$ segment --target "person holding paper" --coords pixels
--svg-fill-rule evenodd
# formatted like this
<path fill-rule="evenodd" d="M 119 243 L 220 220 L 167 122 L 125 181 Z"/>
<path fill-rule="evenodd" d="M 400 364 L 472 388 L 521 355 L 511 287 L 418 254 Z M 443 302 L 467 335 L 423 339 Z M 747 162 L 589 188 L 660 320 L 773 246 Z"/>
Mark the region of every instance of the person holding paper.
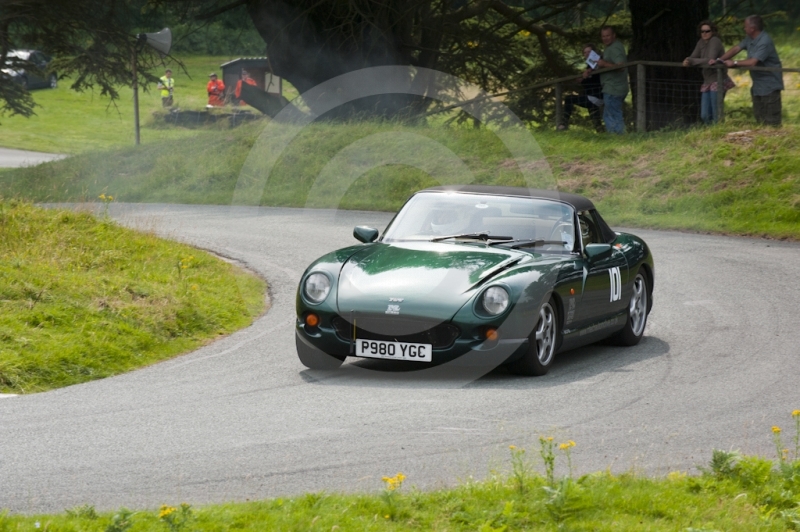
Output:
<path fill-rule="evenodd" d="M 625 130 L 622 106 L 628 91 L 628 78 L 626 69 L 622 68 L 617 70 L 606 72 L 600 74 L 604 106 L 603 117 L 606 129 L 609 133 L 623 134 Z M 621 65 L 627 62 L 627 57 L 624 47 L 621 42 L 617 41 L 614 27 L 606 25 L 601 28 L 601 39 L 604 45 L 604 51 L 601 59 L 597 60 L 597 66 L 603 69 Z"/>
<path fill-rule="evenodd" d="M 597 65 L 597 60 L 601 59 L 593 44 L 589 43 L 583 46 L 582 54 L 588 66 L 580 79 L 578 78 L 582 86 L 583 94 L 566 96 L 564 100 L 564 122 L 556 127 L 559 130 L 566 130 L 569 126 L 569 122 L 575 106 L 585 107 L 589 112 L 590 117 L 595 127 L 598 131 L 602 131 L 602 124 L 600 114 L 600 108 L 603 104 L 602 97 L 602 89 L 599 75 L 592 73 Z"/>

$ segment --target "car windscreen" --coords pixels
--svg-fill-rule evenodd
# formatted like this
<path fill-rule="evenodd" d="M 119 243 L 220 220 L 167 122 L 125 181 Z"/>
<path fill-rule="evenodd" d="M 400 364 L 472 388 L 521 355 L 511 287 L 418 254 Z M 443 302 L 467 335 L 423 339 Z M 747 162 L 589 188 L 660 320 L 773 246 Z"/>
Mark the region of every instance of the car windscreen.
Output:
<path fill-rule="evenodd" d="M 489 238 L 507 238 L 517 240 L 555 240 L 567 242 L 566 248 L 571 250 L 574 242 L 574 210 L 570 205 L 552 200 L 520 197 L 459 193 L 422 192 L 415 195 L 408 201 L 387 228 L 381 241 L 385 242 L 417 240 L 430 240 L 449 235 L 488 233 Z"/>
<path fill-rule="evenodd" d="M 30 57 L 30 52 L 24 51 L 10 51 L 7 56 L 9 58 L 15 58 L 20 60 L 27 61 Z"/>

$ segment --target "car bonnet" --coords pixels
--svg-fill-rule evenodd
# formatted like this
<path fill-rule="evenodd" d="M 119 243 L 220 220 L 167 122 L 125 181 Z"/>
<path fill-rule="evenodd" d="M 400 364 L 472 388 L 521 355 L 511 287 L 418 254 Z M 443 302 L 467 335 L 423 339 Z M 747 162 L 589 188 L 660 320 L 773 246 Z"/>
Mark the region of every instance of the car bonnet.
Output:
<path fill-rule="evenodd" d="M 532 259 L 529 254 L 507 249 L 485 247 L 478 245 L 426 242 L 374 243 L 355 254 L 343 265 L 339 279 L 337 306 L 340 312 L 390 313 L 440 319 L 447 319 L 453 315 L 468 301 L 478 287 L 489 281 L 493 275 L 520 262 Z"/>

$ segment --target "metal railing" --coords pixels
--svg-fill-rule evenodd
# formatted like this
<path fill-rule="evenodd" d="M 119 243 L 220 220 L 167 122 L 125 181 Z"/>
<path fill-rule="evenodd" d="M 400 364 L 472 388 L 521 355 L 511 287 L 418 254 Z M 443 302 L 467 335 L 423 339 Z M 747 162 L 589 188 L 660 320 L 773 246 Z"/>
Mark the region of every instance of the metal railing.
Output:
<path fill-rule="evenodd" d="M 609 68 L 604 68 L 593 71 L 593 75 L 624 69 L 636 69 L 635 76 L 631 76 L 631 82 L 635 115 L 634 123 L 636 132 L 646 132 L 648 124 L 647 95 L 648 88 L 647 67 L 659 67 L 689 69 L 711 68 L 716 70 L 718 87 L 723 87 L 726 67 L 718 65 L 685 66 L 681 63 L 640 60 Z M 482 96 L 440 108 L 429 112 L 426 116 L 451 110 L 488 100 L 512 95 L 522 92 L 553 88 L 555 97 L 555 121 L 557 125 L 563 123 L 563 107 L 564 85 L 575 81 L 577 75 L 573 74 L 569 76 L 548 80 L 520 88 Z M 760 71 L 790 73 L 800 73 L 800 68 L 748 67 L 740 66 L 735 68 L 728 68 L 728 74 L 732 71 Z M 725 121 L 725 90 L 718 90 L 716 95 L 717 103 L 718 122 Z M 657 80 L 666 83 L 685 83 L 685 80 L 668 80 Z M 691 83 L 697 87 L 692 89 L 692 93 L 699 93 L 700 82 Z"/>

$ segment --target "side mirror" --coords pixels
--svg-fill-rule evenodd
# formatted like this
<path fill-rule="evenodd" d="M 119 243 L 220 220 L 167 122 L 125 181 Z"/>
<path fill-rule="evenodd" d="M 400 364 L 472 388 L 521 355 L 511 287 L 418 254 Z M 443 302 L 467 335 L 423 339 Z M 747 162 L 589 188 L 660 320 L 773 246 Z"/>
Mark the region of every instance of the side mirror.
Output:
<path fill-rule="evenodd" d="M 608 257 L 611 253 L 612 249 L 611 245 L 606 243 L 602 244 L 596 243 L 591 244 L 587 244 L 585 247 L 585 251 L 587 258 L 591 259 L 598 258 L 598 259 Z"/>
<path fill-rule="evenodd" d="M 379 231 L 377 229 L 365 226 L 356 226 L 353 231 L 353 236 L 358 240 L 364 243 L 369 243 L 375 241 L 379 235 Z"/>

